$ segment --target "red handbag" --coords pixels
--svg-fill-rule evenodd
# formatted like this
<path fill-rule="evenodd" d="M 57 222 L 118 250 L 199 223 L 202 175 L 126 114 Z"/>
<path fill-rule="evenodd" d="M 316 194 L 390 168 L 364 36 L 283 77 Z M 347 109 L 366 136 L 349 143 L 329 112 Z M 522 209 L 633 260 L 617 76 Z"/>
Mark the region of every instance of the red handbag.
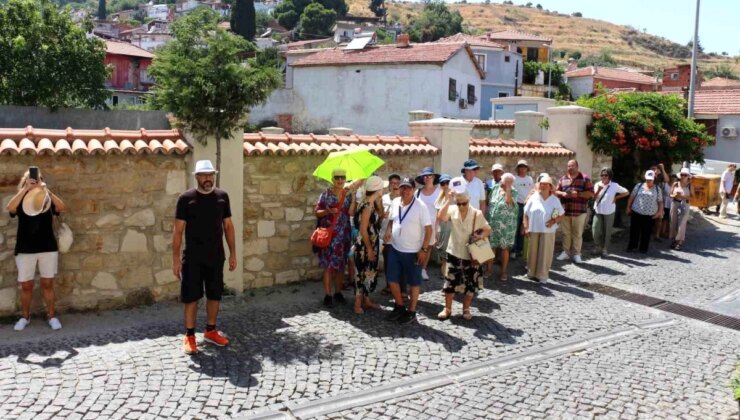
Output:
<path fill-rule="evenodd" d="M 319 227 L 315 229 L 311 236 L 311 242 L 313 246 L 322 249 L 329 247 L 333 238 L 335 235 L 335 231 L 334 229 L 339 217 L 339 211 L 334 217 L 332 222 L 329 227 Z M 343 190 L 339 204 L 340 211 L 343 206 L 347 191 Z"/>

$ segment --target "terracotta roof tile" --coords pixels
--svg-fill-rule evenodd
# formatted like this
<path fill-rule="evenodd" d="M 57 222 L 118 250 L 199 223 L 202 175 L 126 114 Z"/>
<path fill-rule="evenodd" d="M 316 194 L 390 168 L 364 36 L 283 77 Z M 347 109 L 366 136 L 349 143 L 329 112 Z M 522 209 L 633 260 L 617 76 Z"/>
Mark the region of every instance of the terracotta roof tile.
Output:
<path fill-rule="evenodd" d="M 106 40 L 107 53 L 110 54 L 129 56 L 144 58 L 153 58 L 156 56 L 150 52 L 146 50 L 133 45 L 129 43 L 125 42 Z"/>
<path fill-rule="evenodd" d="M 431 43 L 411 44 L 406 48 L 399 48 L 394 45 L 369 47 L 362 50 L 346 50 L 339 48 L 323 49 L 303 58 L 297 60 L 291 65 L 296 67 L 311 66 L 356 65 L 363 64 L 367 65 L 380 64 L 415 63 L 413 64 L 442 63 L 447 62 L 452 56 L 466 45 L 461 42 L 455 43 Z"/>
<path fill-rule="evenodd" d="M 436 43 L 446 43 L 467 42 L 470 46 L 475 47 L 481 47 L 502 49 L 506 48 L 505 45 L 500 44 L 489 40 L 484 36 L 466 35 L 468 34 L 457 33 L 457 34 L 444 38 L 439 39 Z"/>
<path fill-rule="evenodd" d="M 299 154 L 303 155 L 312 154 L 328 154 L 329 152 L 342 150 L 353 147 L 364 147 L 378 154 L 404 154 L 433 155 L 439 152 L 437 148 L 433 146 L 424 137 L 381 136 L 353 135 L 349 136 L 288 134 L 266 134 L 260 133 L 244 133 L 244 152 L 247 156 Z"/>
<path fill-rule="evenodd" d="M 474 128 L 511 128 L 515 127 L 515 120 L 464 120 L 470 122 L 474 124 Z"/>
<path fill-rule="evenodd" d="M 125 130 L 76 130 L 69 128 L 65 130 L 43 129 L 36 129 L 29 126 L 23 129 L 13 128 L 0 128 L 0 155 L 30 154 L 43 155 L 66 155 L 79 154 L 83 155 L 126 154 L 185 154 L 191 150 L 191 146 L 185 142 L 179 130 L 150 130 L 142 129 L 133 131 Z"/>
<path fill-rule="evenodd" d="M 502 31 L 491 32 L 486 35 L 488 39 L 493 40 L 520 41 L 529 41 L 552 42 L 552 39 L 550 38 L 511 29 L 501 30 Z"/>
<path fill-rule="evenodd" d="M 564 157 L 573 156 L 575 153 L 558 144 L 543 143 L 535 141 L 523 140 L 486 139 L 474 139 L 470 138 L 470 154 L 474 156 L 479 155 L 506 156 L 559 156 Z"/>
<path fill-rule="evenodd" d="M 637 72 L 613 68 L 588 66 L 586 67 L 564 73 L 566 78 L 572 78 L 588 76 L 592 76 L 604 79 L 631 82 L 641 84 L 658 84 L 655 78 Z"/>
<path fill-rule="evenodd" d="M 695 113 L 708 114 L 740 115 L 740 88 L 727 88 L 725 89 L 714 89 L 706 90 L 700 89 L 696 91 L 695 96 L 694 109 Z"/>

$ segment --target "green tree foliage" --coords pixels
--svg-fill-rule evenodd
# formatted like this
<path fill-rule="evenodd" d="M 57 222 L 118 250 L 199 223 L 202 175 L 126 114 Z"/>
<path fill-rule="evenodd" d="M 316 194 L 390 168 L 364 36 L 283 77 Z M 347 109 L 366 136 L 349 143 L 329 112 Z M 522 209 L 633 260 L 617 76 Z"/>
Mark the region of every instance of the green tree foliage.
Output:
<path fill-rule="evenodd" d="M 578 104 L 595 110 L 592 123 L 588 128 L 589 144 L 594 151 L 604 153 L 618 159 L 627 161 L 628 166 L 635 168 L 631 173 L 635 178 L 639 177 L 640 170 L 655 161 L 668 163 L 687 161 L 704 162 L 704 147 L 714 143 L 715 139 L 708 134 L 704 126 L 685 116 L 686 100 L 674 95 L 662 95 L 658 93 L 623 93 L 615 95 L 607 94 L 591 98 L 583 97 L 578 100 Z"/>
<path fill-rule="evenodd" d="M 370 0 L 368 5 L 369 9 L 373 12 L 376 17 L 381 17 L 385 16 L 386 11 L 385 4 L 385 0 Z"/>
<path fill-rule="evenodd" d="M 579 51 L 577 50 L 570 53 L 570 57 L 576 59 L 574 60 L 578 60 L 581 59 L 582 55 L 583 54 Z"/>
<path fill-rule="evenodd" d="M 273 14 L 281 25 L 288 29 L 292 29 L 296 27 L 300 21 L 306 8 L 313 3 L 320 5 L 325 9 L 332 9 L 335 13 L 335 21 L 337 16 L 342 16 L 346 15 L 349 9 L 345 0 L 286 0 L 274 9 Z M 332 21 L 328 28 L 324 28 L 316 34 L 328 33 L 334 25 L 334 21 Z M 316 14 L 315 9 L 312 13 Z M 308 33 L 308 31 L 301 31 Z M 314 19 L 314 15 L 311 19 Z"/>
<path fill-rule="evenodd" d="M 236 0 L 231 13 L 230 24 L 232 31 L 236 34 L 241 36 L 245 39 L 250 41 L 254 39 L 256 30 L 256 14 L 253 0 Z"/>
<path fill-rule="evenodd" d="M 603 50 L 596 55 L 588 56 L 581 59 L 578 63 L 578 67 L 585 67 L 595 65 L 602 67 L 617 67 L 618 63 L 617 62 L 608 50 Z"/>
<path fill-rule="evenodd" d="M 320 36 L 326 36 L 332 33 L 332 28 L 337 17 L 336 12 L 332 9 L 327 9 L 319 3 L 312 3 L 304 9 L 300 19 L 301 34 L 305 38 L 310 38 Z"/>
<path fill-rule="evenodd" d="M 99 0 L 97 16 L 99 20 L 105 20 L 107 16 L 106 11 L 106 0 Z"/>
<path fill-rule="evenodd" d="M 740 80 L 740 76 L 735 72 L 729 64 L 725 63 L 721 63 L 711 68 L 703 71 L 703 76 L 708 79 L 716 77 L 720 77 L 735 80 Z"/>
<path fill-rule="evenodd" d="M 155 81 L 153 104 L 158 108 L 172 112 L 182 126 L 192 131 L 197 140 L 205 143 L 209 136 L 215 137 L 217 144 L 216 166 L 220 168 L 221 154 L 221 140 L 240 126 L 240 121 L 250 108 L 264 102 L 272 91 L 280 85 L 281 77 L 277 69 L 252 65 L 243 60 L 243 53 L 256 50 L 254 45 L 243 38 L 218 28 L 218 14 L 206 8 L 199 8 L 172 24 L 173 40 L 159 49 L 153 64 L 147 69 Z M 217 186 L 221 180 L 217 177 Z"/>
<path fill-rule="evenodd" d="M 256 14 L 255 20 L 256 34 L 261 34 L 265 32 L 268 28 L 269 24 L 272 20 L 272 16 L 268 13 L 264 11 L 258 11 Z"/>
<path fill-rule="evenodd" d="M 540 69 L 544 74 L 544 83 L 548 85 L 549 78 L 552 77 L 552 81 L 551 85 L 556 87 L 563 84 L 563 76 L 565 69 L 560 65 L 553 63 L 542 63 L 534 61 L 527 61 L 523 63 L 523 82 L 529 84 L 533 84 Z"/>
<path fill-rule="evenodd" d="M 277 18 L 279 24 L 287 29 L 292 29 L 298 24 L 300 17 L 294 10 L 289 10 L 285 12 L 278 15 Z"/>
<path fill-rule="evenodd" d="M 86 34 L 92 31 L 92 23 L 88 20 L 80 26 L 73 22 L 67 10 L 61 10 L 49 0 L 9 0 L 4 4 L 0 3 L 0 79 L 0 103 L 15 105 L 57 107 L 103 107 L 109 92 L 103 87 L 109 74 L 104 62 L 106 48 L 103 42 L 95 38 L 88 38 Z"/>
<path fill-rule="evenodd" d="M 409 33 L 411 39 L 416 42 L 431 42 L 463 31 L 462 23 L 463 19 L 458 11 L 451 11 L 443 1 L 439 0 L 433 0 L 426 3 L 423 10 L 411 26 Z"/>
<path fill-rule="evenodd" d="M 700 39 L 698 39 L 697 44 L 697 49 L 699 53 L 704 53 L 704 49 L 701 43 Z M 693 40 L 691 40 L 687 43 L 687 47 L 692 50 L 693 50 Z"/>

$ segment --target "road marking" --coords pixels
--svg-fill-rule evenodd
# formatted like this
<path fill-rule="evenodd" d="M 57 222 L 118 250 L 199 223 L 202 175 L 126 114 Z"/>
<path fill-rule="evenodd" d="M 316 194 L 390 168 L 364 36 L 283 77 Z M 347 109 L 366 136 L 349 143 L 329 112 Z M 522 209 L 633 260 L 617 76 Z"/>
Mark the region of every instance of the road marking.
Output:
<path fill-rule="evenodd" d="M 521 366 L 604 345 L 611 345 L 633 336 L 645 333 L 658 328 L 664 328 L 673 325 L 676 321 L 672 319 L 659 319 L 618 328 L 580 338 L 562 341 L 552 345 L 544 346 L 516 354 L 486 361 L 471 363 L 442 371 L 426 373 L 384 385 L 354 392 L 307 401 L 279 403 L 266 408 L 255 409 L 234 418 L 246 420 L 306 419 L 390 400 L 437 388 L 467 381 L 484 376 L 494 376 Z"/>

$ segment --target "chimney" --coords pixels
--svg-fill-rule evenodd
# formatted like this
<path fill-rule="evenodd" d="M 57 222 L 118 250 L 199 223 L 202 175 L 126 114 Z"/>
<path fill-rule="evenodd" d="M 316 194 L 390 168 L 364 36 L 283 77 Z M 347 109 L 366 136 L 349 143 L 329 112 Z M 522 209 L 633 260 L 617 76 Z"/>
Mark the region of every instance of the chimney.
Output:
<path fill-rule="evenodd" d="M 350 136 L 353 134 L 353 130 L 350 128 L 340 127 L 336 127 L 334 128 L 330 128 L 329 131 L 329 135 L 342 136 Z"/>
<path fill-rule="evenodd" d="M 567 70 L 568 71 L 572 71 L 577 69 L 577 61 L 572 57 L 568 59 Z"/>
<path fill-rule="evenodd" d="M 278 127 L 283 129 L 286 132 L 290 133 L 292 130 L 292 123 L 293 115 L 288 113 L 280 113 L 282 114 L 277 114 L 277 123 Z"/>
<path fill-rule="evenodd" d="M 410 45 L 410 39 L 408 34 L 404 33 L 398 35 L 396 44 L 397 48 L 408 48 Z"/>

